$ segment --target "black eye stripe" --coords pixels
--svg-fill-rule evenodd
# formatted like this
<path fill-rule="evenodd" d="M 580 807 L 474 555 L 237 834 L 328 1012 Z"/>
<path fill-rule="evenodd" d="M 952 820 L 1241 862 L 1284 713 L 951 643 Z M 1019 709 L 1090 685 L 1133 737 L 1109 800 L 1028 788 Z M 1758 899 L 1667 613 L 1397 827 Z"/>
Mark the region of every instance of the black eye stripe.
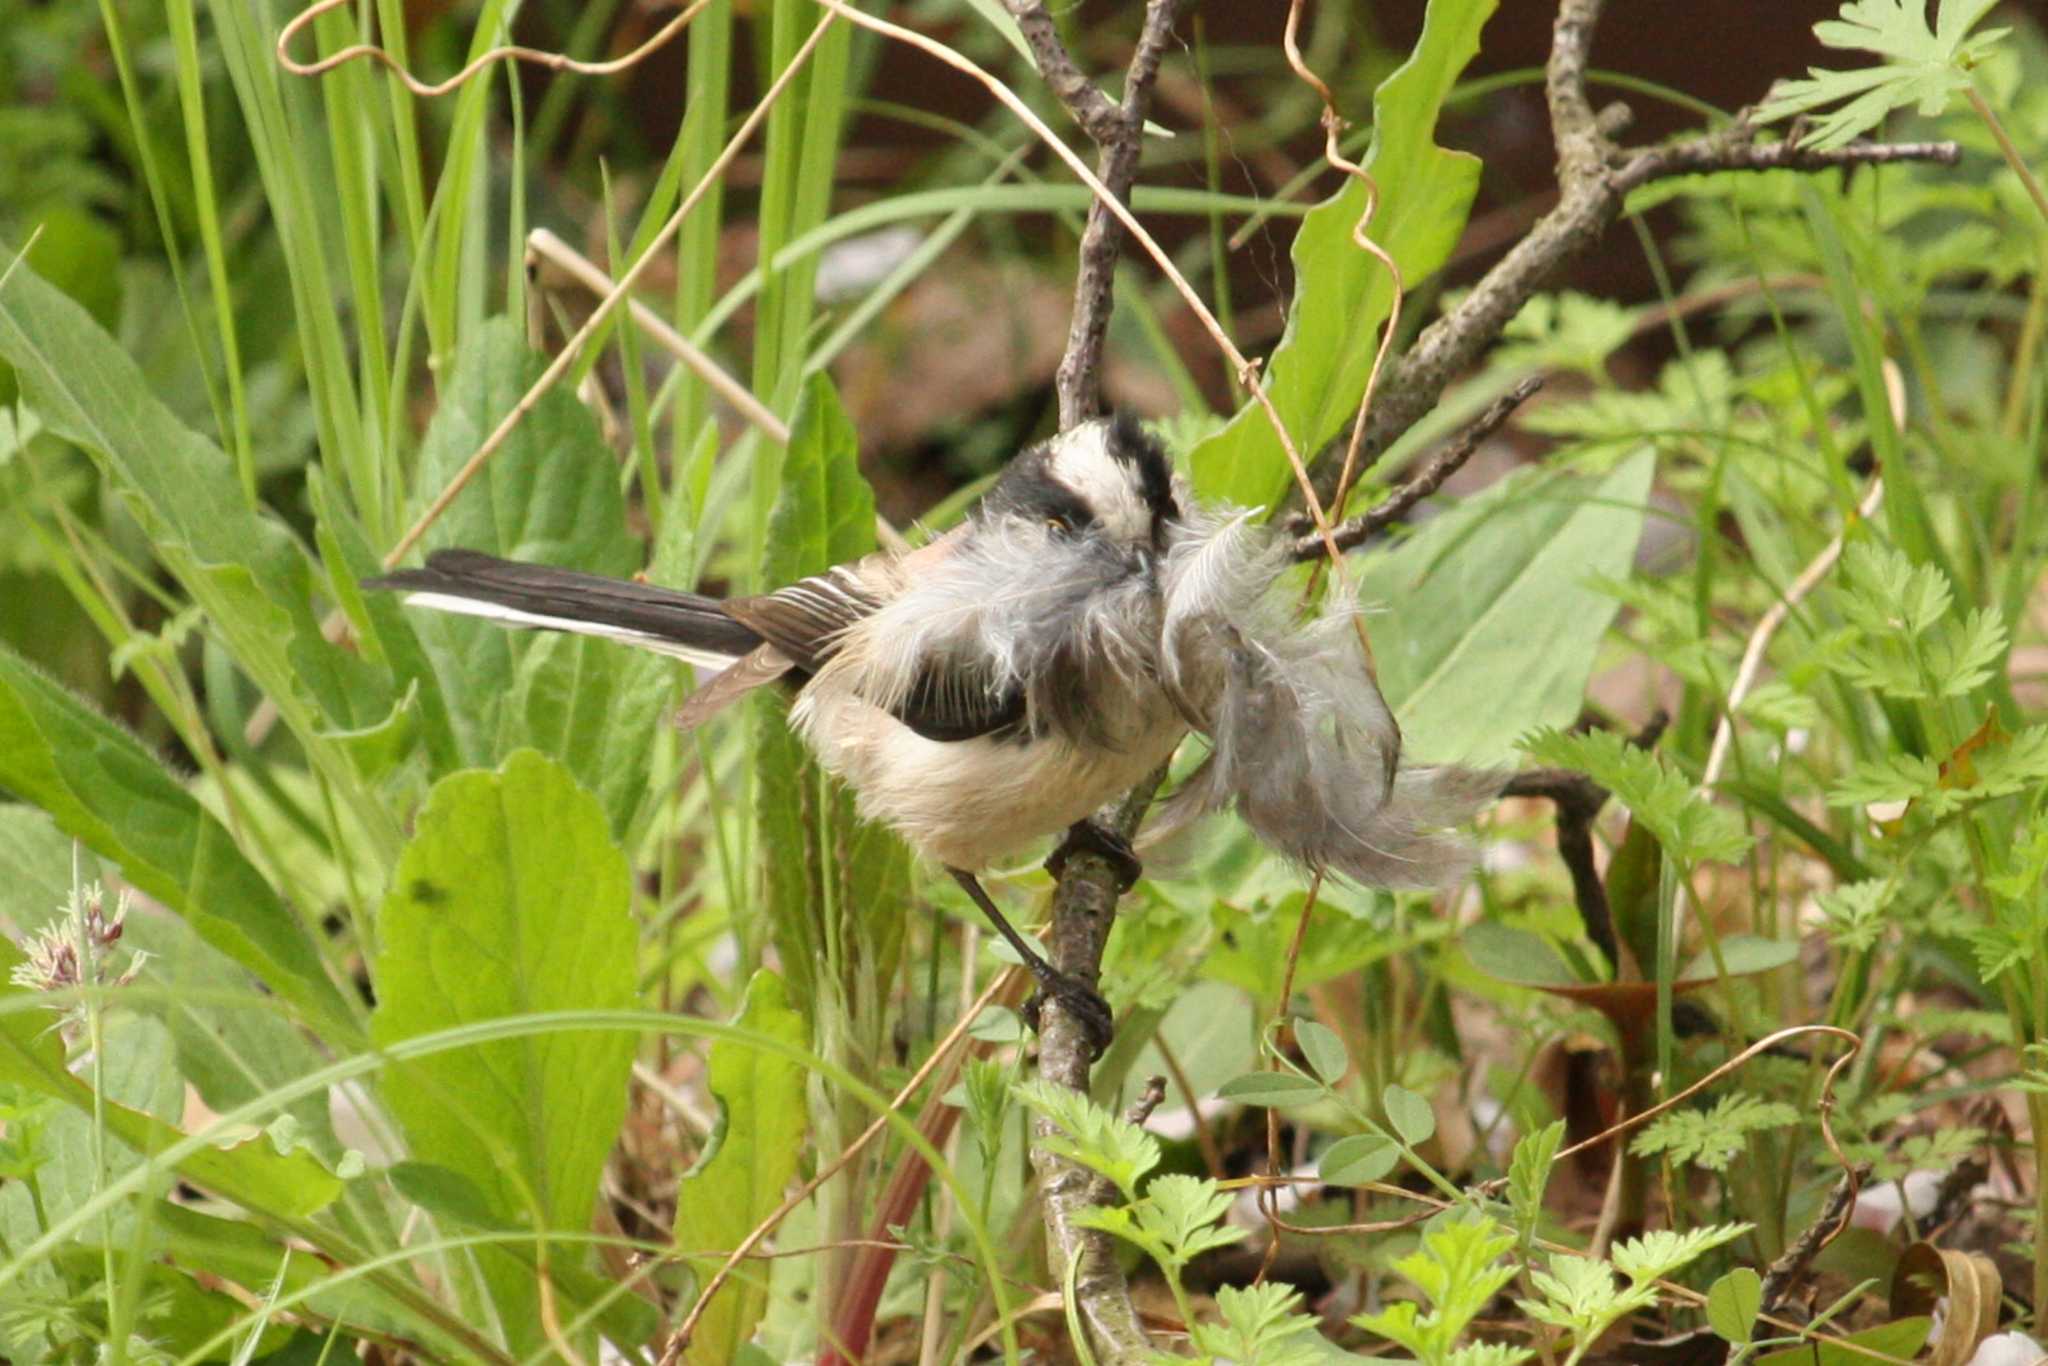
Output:
<path fill-rule="evenodd" d="M 1172 469 L 1163 447 L 1147 432 L 1132 414 L 1119 411 L 1111 421 L 1107 448 L 1113 457 L 1131 468 L 1136 475 L 1139 493 L 1152 515 L 1152 533 L 1155 543 L 1162 537 L 1165 522 L 1181 515 L 1173 492 Z"/>

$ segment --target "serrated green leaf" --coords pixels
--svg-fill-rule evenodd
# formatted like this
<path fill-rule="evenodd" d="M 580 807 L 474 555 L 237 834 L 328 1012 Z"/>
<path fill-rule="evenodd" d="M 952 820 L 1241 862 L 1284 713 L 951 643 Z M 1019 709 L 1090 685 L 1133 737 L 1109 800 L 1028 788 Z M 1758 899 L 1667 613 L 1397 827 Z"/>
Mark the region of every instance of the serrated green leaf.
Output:
<path fill-rule="evenodd" d="M 263 980 L 265 984 L 346 1038 L 350 1015 L 303 926 L 239 849 L 231 835 L 129 733 L 102 717 L 10 651 L 0 646 L 0 786 L 49 813 L 63 831 L 115 864 L 133 885 L 186 919 L 201 937 Z"/>
<path fill-rule="evenodd" d="M 1523 1136 L 1516 1144 L 1509 1165 L 1509 1201 L 1525 1251 L 1533 1239 L 1540 1218 L 1543 1198 L 1555 1158 L 1562 1145 L 1565 1133 L 1565 1121 L 1557 1120 L 1537 1131 Z"/>
<path fill-rule="evenodd" d="M 1639 1286 L 1647 1287 L 1685 1267 L 1708 1251 L 1732 1241 L 1749 1232 L 1751 1224 L 1737 1223 L 1681 1231 L 1653 1230 L 1614 1246 L 1610 1254 L 1614 1266 Z"/>
<path fill-rule="evenodd" d="M 1860 764 L 1836 782 L 1827 795 L 1828 805 L 1837 807 L 1923 801 L 1946 807 L 1952 800 L 1941 787 L 1939 767 L 1933 759 L 1919 755 L 1891 752 Z"/>
<path fill-rule="evenodd" d="M 1213 1180 L 1175 1173 L 1158 1176 L 1146 1186 L 1143 1198 L 1134 1209 L 1139 1224 L 1165 1252 L 1162 1261 L 1174 1272 L 1202 1253 L 1238 1241 L 1249 1234 L 1246 1228 L 1220 1223 L 1232 1204 L 1232 1195 Z"/>
<path fill-rule="evenodd" d="M 1433 1109 L 1427 1099 L 1398 1085 L 1389 1084 L 1383 1091 L 1382 1103 L 1390 1123 L 1411 1149 L 1426 1141 L 1435 1134 L 1436 1124 Z"/>
<path fill-rule="evenodd" d="M 533 751 L 520 751 L 495 772 L 467 771 L 441 780 L 420 812 L 377 922 L 383 944 L 372 1038 L 382 1045 L 473 1022 L 545 1011 L 630 1008 L 638 997 L 627 861 L 612 841 L 603 809 L 559 764 Z M 379 1088 L 417 1158 L 459 1173 L 475 1185 L 499 1217 L 535 1231 L 585 1232 L 603 1164 L 621 1123 L 635 1039 L 626 1034 L 577 1030 L 483 1044 L 392 1065 Z M 544 1346 L 532 1264 L 513 1249 L 489 1248 L 476 1251 L 509 1340 L 525 1352 Z M 551 1249 L 549 1261 L 574 1268 L 587 1253 L 567 1244 Z"/>
<path fill-rule="evenodd" d="M 1135 1200 L 1138 1181 L 1160 1162 L 1159 1142 L 1136 1125 L 1092 1102 L 1087 1096 L 1038 1078 L 1012 1087 L 1013 1094 L 1057 1130 L 1041 1138 L 1042 1145 L 1109 1178 L 1129 1200 Z"/>
<path fill-rule="evenodd" d="M 1284 1072 L 1256 1071 L 1239 1076 L 1224 1083 L 1217 1091 L 1218 1099 L 1261 1108 L 1285 1108 L 1313 1103 L 1327 1095 L 1326 1087 L 1313 1080 Z"/>
<path fill-rule="evenodd" d="M 1312 1071 L 1326 1084 L 1335 1086 L 1349 1069 L 1349 1057 L 1341 1038 L 1332 1030 L 1317 1021 L 1302 1019 L 1295 1021 L 1293 1027 L 1296 1040 Z"/>
<path fill-rule="evenodd" d="M 1573 735 L 1549 729 L 1524 737 L 1522 749 L 1539 762 L 1586 773 L 1628 807 L 1634 818 L 1652 831 L 1667 855 L 1687 864 L 1708 861 L 1733 862 L 1746 853 L 1752 843 L 1735 814 L 1696 797 L 1691 786 L 1683 777 L 1666 769 L 1652 752 L 1633 746 L 1622 736 L 1601 730 Z"/>
<path fill-rule="evenodd" d="M 1223 1286 L 1214 1295 L 1220 1323 L 1190 1323 L 1197 1347 L 1212 1358 L 1274 1366 L 1314 1366 L 1332 1360 L 1334 1350 L 1318 1335 L 1316 1321 L 1300 1311 L 1301 1293 L 1282 1283 L 1269 1281 L 1247 1287 Z"/>
<path fill-rule="evenodd" d="M 1682 1109 L 1670 1111 L 1650 1123 L 1632 1139 L 1631 1151 L 1638 1156 L 1667 1155 L 1672 1162 L 1697 1166 L 1708 1171 L 1721 1171 L 1746 1148 L 1749 1135 L 1798 1124 L 1800 1115 L 1792 1106 L 1745 1094 L 1724 1095 L 1713 1107 L 1703 1110 Z"/>
<path fill-rule="evenodd" d="M 1375 1134 L 1358 1134 L 1340 1138 L 1323 1153 L 1318 1164 L 1319 1177 L 1327 1184 L 1339 1186 L 1358 1186 L 1382 1180 L 1396 1167 L 1402 1155 L 1399 1146 L 1385 1137 Z"/>
<path fill-rule="evenodd" d="M 1433 133 L 1442 103 L 1478 47 L 1479 33 L 1495 7 L 1495 0 L 1431 0 L 1414 53 L 1380 85 L 1374 99 L 1373 142 L 1361 162 L 1378 186 L 1380 199 L 1369 233 L 1399 265 L 1410 292 L 1447 260 L 1471 207 L 1480 168 L 1475 158 L 1434 146 Z M 1304 217 L 1292 248 L 1297 287 L 1285 332 L 1266 367 L 1264 387 L 1304 457 L 1347 426 L 1362 395 L 1393 293 L 1386 268 L 1351 240 L 1367 200 L 1365 184 L 1348 178 L 1342 189 Z M 1274 504 L 1291 479 L 1283 449 L 1262 406 L 1248 402 L 1221 433 L 1197 446 L 1188 459 L 1198 495 L 1254 507 Z"/>
<path fill-rule="evenodd" d="M 1767 123 L 1839 103 L 1841 107 L 1818 119 L 1801 144 L 1818 149 L 1836 148 L 1874 129 L 1894 110 L 1914 105 L 1925 118 L 1939 115 L 1953 96 L 1969 88 L 1970 70 L 1984 59 L 2006 30 L 1995 30 L 1971 37 L 1969 32 L 1997 0 L 1942 0 L 1934 27 L 1927 24 L 1925 0 L 1847 0 L 1838 19 L 1816 23 L 1814 33 L 1828 48 L 1875 53 L 1885 60 L 1881 66 L 1844 72 L 1810 67 L 1808 79 L 1779 82 L 1755 117 Z"/>
<path fill-rule="evenodd" d="M 807 1123 L 805 1070 L 798 1062 L 735 1040 L 720 1040 L 710 1050 L 708 1087 L 722 1110 L 715 1148 L 679 1183 L 672 1242 L 680 1252 L 713 1252 L 690 1261 L 702 1285 L 725 1260 L 719 1251 L 735 1246 L 779 1204 L 801 1160 Z M 731 1361 L 754 1333 L 767 1306 L 767 1287 L 749 1277 L 726 1287 L 707 1309 L 683 1360 L 704 1366 Z M 749 982 L 735 1026 L 797 1047 L 808 1043 L 808 1031 L 801 1015 L 789 1004 L 782 978 L 763 969 Z"/>
<path fill-rule="evenodd" d="M 1361 601 L 1398 609 L 1369 619 L 1380 685 L 1403 728 L 1407 752 L 1439 761 L 1496 762 L 1508 756 L 1517 737 L 1535 725 L 1568 723 L 1580 710 L 1598 646 L 1619 608 L 1614 599 L 1586 585 L 1594 574 L 1621 575 L 1632 561 L 1655 464 L 1655 454 L 1644 450 L 1595 483 L 1545 476 L 1510 478 L 1440 514 L 1399 547 L 1363 558 L 1357 576 Z M 1503 690 L 1498 680 L 1511 677 L 1517 685 Z"/>
<path fill-rule="evenodd" d="M 1752 1339 L 1753 1329 L 1762 1302 L 1762 1281 L 1757 1272 L 1747 1267 L 1737 1267 L 1719 1278 L 1709 1289 L 1706 1306 L 1707 1323 L 1723 1340 L 1738 1346 L 1747 1346 Z"/>

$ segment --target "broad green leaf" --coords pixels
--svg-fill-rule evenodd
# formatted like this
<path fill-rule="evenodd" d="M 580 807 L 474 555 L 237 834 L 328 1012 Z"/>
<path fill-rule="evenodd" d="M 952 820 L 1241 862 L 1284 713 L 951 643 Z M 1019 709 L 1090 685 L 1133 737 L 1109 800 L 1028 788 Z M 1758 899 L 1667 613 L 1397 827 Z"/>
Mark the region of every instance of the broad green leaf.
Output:
<path fill-rule="evenodd" d="M 1341 190 L 1306 215 L 1291 248 L 1297 283 L 1285 331 L 1262 376 L 1267 392 L 1304 459 L 1349 425 L 1362 395 L 1392 298 L 1391 279 L 1382 263 L 1351 239 L 1366 205 L 1365 185 L 1348 177 Z M 1374 98 L 1373 141 L 1361 163 L 1376 181 L 1380 200 L 1368 233 L 1399 265 L 1408 291 L 1441 267 L 1459 237 L 1476 190 L 1480 167 L 1476 158 L 1437 147 L 1432 139 L 1441 104 L 1478 47 L 1479 33 L 1495 8 L 1495 0 L 1430 0 L 1416 50 L 1380 86 Z M 1221 432 L 1197 446 L 1190 456 L 1193 481 L 1200 496 L 1255 507 L 1273 505 L 1292 479 L 1284 451 L 1263 406 L 1248 402 Z"/>
<path fill-rule="evenodd" d="M 434 786 L 378 918 L 382 945 L 372 1037 L 381 1045 L 482 1020 L 549 1011 L 631 1007 L 637 996 L 628 864 L 611 839 L 601 807 L 558 763 L 531 751 L 520 751 L 495 772 L 460 772 Z M 392 1065 L 381 1091 L 416 1157 L 467 1177 L 502 1219 L 535 1230 L 586 1231 L 600 1173 L 622 1120 L 634 1038 L 616 1033 L 578 1030 L 491 1043 Z M 524 1352 L 543 1345 L 532 1266 L 508 1251 L 494 1249 L 477 1254 L 511 1342 Z M 584 1251 L 565 1244 L 550 1251 L 550 1262 L 574 1269 Z"/>
<path fill-rule="evenodd" d="M 258 1138 L 227 1147 L 200 1150 L 176 1166 L 180 1176 L 254 1212 L 294 1219 L 324 1209 L 340 1191 L 340 1183 L 303 1149 L 281 1156 L 267 1138 Z M 24 957 L 12 941 L 0 936 L 0 1083 L 11 1083 L 57 1099 L 92 1121 L 96 1100 L 89 1084 L 66 1069 L 62 1042 L 51 1028 L 52 1013 L 36 1008 L 33 994 L 7 980 Z M 145 1111 L 110 1102 L 100 1108 L 109 1134 L 145 1157 L 162 1150 L 186 1137 L 177 1128 Z"/>
<path fill-rule="evenodd" d="M 1461 932 L 1459 944 L 1474 967 L 1497 980 L 1524 986 L 1536 987 L 1581 985 L 1581 981 L 1548 939 L 1531 931 L 1508 926 L 1496 921 L 1482 920 L 1471 925 Z"/>
<path fill-rule="evenodd" d="M 1303 1019 L 1295 1021 L 1294 1030 L 1296 1040 L 1312 1071 L 1325 1083 L 1334 1086 L 1341 1080 L 1349 1067 L 1348 1054 L 1340 1037 L 1332 1030 L 1316 1021 Z"/>
<path fill-rule="evenodd" d="M 672 1241 L 679 1252 L 712 1252 L 712 1256 L 690 1258 L 700 1286 L 723 1264 L 722 1250 L 734 1247 L 779 1203 L 801 1160 L 807 1119 L 804 1068 L 793 1060 L 734 1040 L 721 1040 L 710 1049 L 708 1087 L 722 1109 L 715 1147 L 679 1184 Z M 713 1364 L 732 1360 L 757 1327 L 767 1303 L 766 1285 L 744 1276 L 725 1287 L 707 1309 L 685 1357 L 686 1362 Z M 764 969 L 751 979 L 735 1026 L 798 1047 L 809 1041 L 802 1016 L 789 1004 L 783 979 Z"/>
<path fill-rule="evenodd" d="M 1322 1154 L 1317 1172 L 1323 1181 L 1332 1185 L 1355 1186 L 1381 1180 L 1394 1169 L 1402 1154 L 1399 1146 L 1385 1137 L 1375 1134 L 1357 1134 L 1341 1138 Z"/>
<path fill-rule="evenodd" d="M 1647 449 L 1625 461 L 1595 484 L 1548 476 L 1511 478 L 1446 512 L 1400 546 L 1365 560 L 1357 573 L 1361 601 L 1387 610 L 1368 619 L 1380 684 L 1403 727 L 1406 753 L 1427 761 L 1495 762 L 1511 755 L 1516 738 L 1535 725 L 1568 723 L 1578 714 L 1598 646 L 1619 605 L 1586 585 L 1594 575 L 1624 575 L 1632 561 L 1656 459 Z"/>
<path fill-rule="evenodd" d="M 767 911 L 794 1000 L 808 1013 L 825 983 L 816 973 L 825 962 L 838 961 L 845 969 L 835 989 L 855 992 L 863 975 L 876 984 L 890 977 L 900 948 L 902 917 L 909 888 L 909 852 L 892 833 L 856 818 L 852 797 L 824 773 L 786 725 L 784 700 L 761 693 L 753 706 L 759 830 L 765 858 Z M 858 471 L 858 439 L 825 375 L 807 380 L 796 411 L 766 545 L 762 582 L 782 586 L 874 550 L 874 496 Z M 879 1016 L 849 1000 L 849 1007 L 872 1026 Z M 836 950 L 828 952 L 829 936 L 837 936 Z"/>
<path fill-rule="evenodd" d="M 239 850 L 230 834 L 127 732 L 97 714 L 13 654 L 0 647 L 0 787 L 46 810 L 63 831 L 118 866 L 133 886 L 184 917 L 203 939 L 260 977 L 265 985 L 339 1030 L 347 1031 L 348 1011 L 300 922 Z"/>
<path fill-rule="evenodd" d="M 1436 1121 L 1432 1107 L 1426 1098 L 1401 1086 L 1390 1084 L 1383 1090 L 1382 1103 L 1390 1123 L 1411 1148 L 1426 1141 L 1435 1133 Z"/>
<path fill-rule="evenodd" d="M 1737 1267 L 1719 1278 L 1709 1289 L 1706 1306 L 1706 1316 L 1709 1326 L 1726 1341 L 1739 1347 L 1751 1342 L 1754 1324 L 1761 1305 L 1762 1278 L 1750 1267 Z"/>
<path fill-rule="evenodd" d="M 1720 940 L 1718 959 L 1712 951 L 1703 951 L 1680 971 L 1678 980 L 1718 980 L 1724 968 L 1730 978 L 1774 970 L 1798 960 L 1801 945 L 1795 940 L 1776 940 L 1750 935 L 1731 935 Z"/>
<path fill-rule="evenodd" d="M 563 762 L 602 803 L 614 836 L 622 835 L 645 790 L 654 733 L 677 678 L 674 661 L 615 643 L 542 632 L 514 632 L 482 620 L 422 611 L 411 624 L 438 677 L 460 755 L 470 765 L 491 766 L 521 747 L 535 747 Z M 627 529 L 618 466 L 588 410 L 559 387 L 544 393 L 485 467 L 453 501 L 423 539 L 424 549 L 463 547 L 513 559 L 624 577 L 640 567 L 639 552 Z M 543 368 L 511 319 L 498 317 L 468 338 L 423 442 L 413 504 L 416 512 L 429 504 L 520 399 Z"/>
<path fill-rule="evenodd" d="M 1911 1361 L 1927 1340 L 1932 1322 L 1927 1316 L 1919 1316 L 1893 1321 L 1878 1327 L 1844 1335 L 1838 1340 L 1814 1339 L 1797 1346 L 1756 1358 L 1753 1366 L 1869 1366 L 1874 1361 Z"/>
<path fill-rule="evenodd" d="M 387 677 L 324 639 L 316 617 L 313 573 L 307 555 L 284 526 L 247 506 L 228 456 L 182 423 L 150 391 L 135 363 L 77 306 L 22 266 L 0 286 L 0 356 L 14 365 L 27 397 L 50 431 L 81 446 L 94 459 L 149 534 L 151 549 L 204 611 L 212 629 L 268 698 L 380 847 L 396 848 L 397 824 L 366 791 L 345 752 L 323 737 L 331 730 L 355 730 L 388 717 L 394 699 Z"/>
<path fill-rule="evenodd" d="M 432 765 L 431 777 L 440 778 L 460 766 L 453 726 L 438 678 L 422 649 L 413 625 L 423 614 L 408 612 L 394 595 L 362 592 L 358 581 L 381 572 L 381 565 L 364 533 L 323 470 L 314 465 L 307 469 L 307 491 L 318 528 L 317 541 L 332 585 L 355 630 L 360 650 L 387 667 L 399 692 L 412 691 L 417 698 L 423 739 Z"/>
<path fill-rule="evenodd" d="M 289 1249 L 271 1232 L 251 1222 L 221 1218 L 166 1201 L 158 1203 L 153 1216 L 168 1261 L 188 1271 L 224 1278 L 263 1295 L 282 1277 L 283 1294 L 310 1294 L 304 1305 L 313 1314 L 342 1320 L 354 1328 L 400 1333 L 433 1333 L 433 1327 L 385 1295 L 376 1278 L 357 1276 L 341 1278 L 346 1269 L 332 1266 L 324 1258 Z M 314 1288 L 328 1279 L 337 1281 L 330 1289 Z"/>
<path fill-rule="evenodd" d="M 1218 1099 L 1261 1108 L 1286 1108 L 1314 1103 L 1327 1095 L 1326 1088 L 1311 1079 L 1284 1072 L 1258 1071 L 1241 1075 L 1226 1082 L 1217 1090 Z"/>

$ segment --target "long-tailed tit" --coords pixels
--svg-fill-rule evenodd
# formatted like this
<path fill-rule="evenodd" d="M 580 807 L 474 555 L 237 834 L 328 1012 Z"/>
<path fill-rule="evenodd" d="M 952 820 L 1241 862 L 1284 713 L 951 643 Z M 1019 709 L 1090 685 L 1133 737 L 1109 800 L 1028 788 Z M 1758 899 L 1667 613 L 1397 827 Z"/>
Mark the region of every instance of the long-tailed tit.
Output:
<path fill-rule="evenodd" d="M 1438 885 L 1465 868 L 1469 848 L 1448 831 L 1499 791 L 1501 774 L 1459 768 L 1402 766 L 1399 730 L 1365 665 L 1349 602 L 1335 601 L 1304 625 L 1275 590 L 1289 544 L 1240 513 L 1199 510 L 1156 442 L 1128 417 L 1082 424 L 1017 456 L 962 525 L 907 555 L 874 554 L 761 596 L 726 600 L 451 549 L 367 586 L 405 590 L 410 604 L 532 627 L 602 636 L 721 670 L 686 702 L 680 720 L 693 726 L 752 688 L 780 680 L 796 688 L 790 719 L 824 766 L 855 790 L 860 811 L 948 870 L 1052 994 L 1103 1042 L 1112 1022 L 1099 994 L 1054 970 L 1009 926 L 973 873 L 1061 829 L 1070 831 L 1050 864 L 1084 845 L 1109 854 L 1133 881 L 1138 865 L 1128 846 L 1086 818 L 1165 763 L 1191 729 L 1207 737 L 1212 752 L 1166 806 L 1169 824 L 1232 805 L 1266 843 L 1301 863 L 1381 887 Z"/>

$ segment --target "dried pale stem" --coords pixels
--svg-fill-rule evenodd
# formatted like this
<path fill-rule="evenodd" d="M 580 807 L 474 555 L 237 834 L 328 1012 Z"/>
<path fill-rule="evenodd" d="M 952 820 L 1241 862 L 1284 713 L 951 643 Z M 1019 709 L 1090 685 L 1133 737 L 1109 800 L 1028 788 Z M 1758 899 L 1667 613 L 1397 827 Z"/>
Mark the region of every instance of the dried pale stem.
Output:
<path fill-rule="evenodd" d="M 740 417 L 779 445 L 788 443 L 789 426 L 714 359 L 636 298 L 628 302 L 629 315 L 645 334 L 721 397 Z M 529 232 L 527 248 L 530 268 L 536 258 L 546 262 L 601 299 L 613 291 L 616 282 L 598 266 L 546 228 Z M 878 513 L 876 520 L 877 543 L 893 553 L 906 553 L 911 548 L 900 532 Z"/>
<path fill-rule="evenodd" d="M 581 61 L 561 53 L 515 45 L 498 46 L 481 54 L 445 80 L 434 83 L 422 82 L 377 44 L 355 43 L 308 64 L 291 57 L 289 49 L 300 33 L 325 14 L 347 6 L 351 0 L 319 0 L 293 17 L 281 30 L 274 49 L 279 65 L 293 75 L 308 77 L 323 74 L 353 60 L 369 59 L 387 68 L 415 97 L 434 98 L 454 91 L 490 65 L 504 61 L 515 61 L 584 75 L 607 76 L 628 70 L 673 40 L 712 0 L 695 0 L 636 48 L 620 57 L 595 62 Z"/>
<path fill-rule="evenodd" d="M 835 15 L 828 14 L 816 25 L 722 150 L 653 238 L 574 335 L 416 521 L 384 557 L 384 567 L 391 568 L 400 562 L 545 394 L 573 367 L 585 346 L 598 333 L 652 263 L 659 258 L 688 215 L 723 174 L 803 68 L 832 25 Z"/>
<path fill-rule="evenodd" d="M 627 305 L 631 318 L 647 336 L 718 394 L 739 416 L 779 444 L 787 444 L 790 428 L 743 384 L 641 301 L 632 298 Z M 617 283 L 600 268 L 551 231 L 543 227 L 530 232 L 527 239 L 528 265 L 542 259 L 601 299 L 613 293 Z"/>
<path fill-rule="evenodd" d="M 1847 527 L 1843 528 L 1797 576 L 1784 595 L 1763 614 L 1749 637 L 1713 740 L 1699 787 L 1702 796 L 1707 795 L 1718 781 L 1732 745 L 1735 715 L 1753 687 L 1770 642 L 1794 609 L 1824 579 L 1843 552 Z M 1884 490 L 1882 479 L 1874 479 L 1855 513 L 1860 520 L 1869 520 L 1882 501 Z"/>
<path fill-rule="evenodd" d="M 1321 118 L 1326 140 L 1324 159 L 1330 166 L 1362 183 L 1367 200 L 1352 231 L 1353 244 L 1379 261 L 1389 274 L 1391 289 L 1388 312 L 1351 429 L 1340 477 L 1330 504 L 1333 513 L 1341 514 L 1356 477 L 1365 471 L 1359 461 L 1367 417 L 1399 323 L 1405 288 L 1401 271 L 1393 256 L 1369 236 L 1368 230 L 1378 208 L 1380 196 L 1377 182 L 1362 165 L 1342 155 L 1341 140 L 1347 124 L 1336 108 L 1332 91 L 1308 66 L 1299 47 L 1298 36 L 1303 0 L 1291 0 L 1283 34 L 1283 50 L 1295 76 L 1316 91 L 1324 108 Z"/>
<path fill-rule="evenodd" d="M 791 1193 L 730 1252 L 716 1273 L 705 1283 L 688 1315 L 666 1343 L 658 1366 L 676 1366 L 713 1297 L 735 1270 L 792 1212 L 803 1204 L 816 1190 L 854 1160 L 887 1127 L 890 1116 L 903 1108 L 939 1067 L 948 1061 L 984 1007 L 1004 992 L 1014 988 L 1013 978 L 1022 970 L 1014 969 L 999 975 L 961 1016 L 891 1101 L 887 1110 L 876 1118 L 849 1145 Z"/>

